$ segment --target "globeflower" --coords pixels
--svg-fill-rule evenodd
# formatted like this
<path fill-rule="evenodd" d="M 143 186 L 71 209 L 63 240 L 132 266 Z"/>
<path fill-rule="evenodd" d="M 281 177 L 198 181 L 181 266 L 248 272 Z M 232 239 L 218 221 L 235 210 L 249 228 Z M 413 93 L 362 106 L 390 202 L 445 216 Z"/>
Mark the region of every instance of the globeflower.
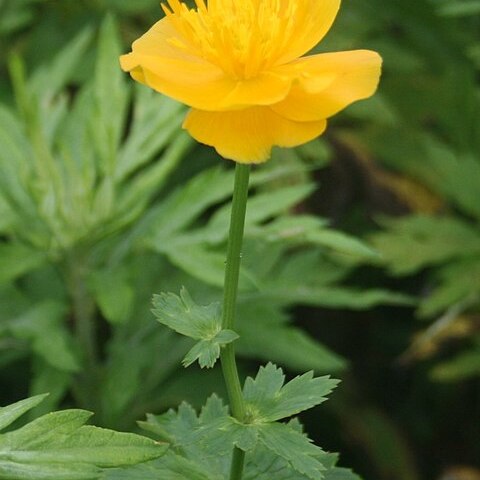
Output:
<path fill-rule="evenodd" d="M 132 45 L 132 52 L 120 57 L 121 67 L 136 80 L 191 107 L 182 126 L 198 141 L 214 147 L 221 156 L 242 163 L 259 163 L 268 160 L 273 146 L 292 147 L 308 142 L 324 132 L 328 118 L 355 101 L 369 97 L 375 92 L 380 77 L 381 57 L 374 51 L 358 50 L 302 56 L 318 44 L 332 26 L 340 5 L 340 0 L 208 0 L 195 0 L 196 8 L 192 9 L 178 0 L 168 0 L 162 7 L 166 15 Z"/>

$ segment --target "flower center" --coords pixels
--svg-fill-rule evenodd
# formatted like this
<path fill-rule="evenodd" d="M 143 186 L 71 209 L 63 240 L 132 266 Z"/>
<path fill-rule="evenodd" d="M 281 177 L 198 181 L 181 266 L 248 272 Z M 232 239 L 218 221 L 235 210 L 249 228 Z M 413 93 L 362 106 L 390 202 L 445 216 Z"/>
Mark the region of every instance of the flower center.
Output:
<path fill-rule="evenodd" d="M 168 5 L 161 5 L 180 36 L 170 39 L 171 44 L 191 54 L 199 56 L 221 68 L 232 77 L 246 79 L 254 77 L 275 63 L 287 47 L 294 33 L 294 24 L 307 14 L 304 1 L 295 0 L 209 0 L 207 8 L 204 0 L 195 0 L 196 9 L 190 9 L 183 3 L 178 0 L 167 0 Z"/>

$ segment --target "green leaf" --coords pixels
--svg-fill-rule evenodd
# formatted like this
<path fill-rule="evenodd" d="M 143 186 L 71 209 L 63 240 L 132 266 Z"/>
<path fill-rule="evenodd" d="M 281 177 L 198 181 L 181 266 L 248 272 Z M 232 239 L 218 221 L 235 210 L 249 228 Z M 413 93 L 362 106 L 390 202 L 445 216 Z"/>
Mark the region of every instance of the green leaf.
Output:
<path fill-rule="evenodd" d="M 112 16 L 107 16 L 102 25 L 98 45 L 98 53 L 95 66 L 94 79 L 95 114 L 91 121 L 91 132 L 95 140 L 95 146 L 100 156 L 102 171 L 112 175 L 115 167 L 117 149 L 121 139 L 123 124 L 122 120 L 126 110 L 128 97 L 125 85 L 124 75 L 118 65 L 118 58 L 121 52 L 116 23 Z"/>
<path fill-rule="evenodd" d="M 5 326 L 8 331 L 16 338 L 30 342 L 34 352 L 40 356 L 49 364 L 53 367 L 63 371 L 72 372 L 77 371 L 80 367 L 78 359 L 75 354 L 73 348 L 73 340 L 64 323 L 66 308 L 64 304 L 51 300 L 47 300 L 33 307 L 15 318 L 8 321 Z"/>
<path fill-rule="evenodd" d="M 452 263 L 448 263 L 435 271 L 435 288 L 430 295 L 423 300 L 418 311 L 419 315 L 423 317 L 430 317 L 441 313 L 457 303 L 462 302 L 468 299 L 476 299 L 480 294 L 480 256 L 468 257 Z"/>
<path fill-rule="evenodd" d="M 32 270 L 41 266 L 46 260 L 46 256 L 44 253 L 18 243 L 0 243 L 0 283 L 6 283 L 13 280 L 22 275 Z"/>
<path fill-rule="evenodd" d="M 460 353 L 452 358 L 441 362 L 432 369 L 431 376 L 435 381 L 450 382 L 458 382 L 472 377 L 476 377 L 480 376 L 480 342 L 477 342 L 477 345 L 473 348 Z"/>
<path fill-rule="evenodd" d="M 249 199 L 245 222 L 246 236 L 250 230 L 257 225 L 292 208 L 307 197 L 313 190 L 313 184 L 301 184 L 253 195 Z M 227 237 L 230 218 L 231 204 L 229 203 L 224 206 L 215 212 L 208 224 L 206 228 L 205 237 L 211 242 L 221 242 Z"/>
<path fill-rule="evenodd" d="M 180 296 L 170 293 L 163 293 L 159 295 L 154 295 L 153 301 L 154 307 L 153 312 L 159 322 L 179 333 L 199 341 L 193 347 L 185 356 L 182 363 L 186 367 L 198 360 L 201 367 L 212 368 L 219 357 L 221 347 L 239 338 L 238 334 L 231 330 L 222 330 L 221 307 L 217 302 L 206 306 L 196 305 L 191 298 L 186 289 L 182 288 Z"/>
<path fill-rule="evenodd" d="M 123 180 L 149 162 L 154 155 L 170 144 L 173 138 L 179 135 L 179 128 L 186 111 L 182 104 L 160 94 L 143 86 L 135 85 L 135 100 L 133 106 L 132 130 L 120 150 L 115 174 L 116 179 Z"/>
<path fill-rule="evenodd" d="M 361 478 L 350 470 L 351 469 L 344 468 L 335 467 L 325 472 L 324 479 L 327 480 L 361 480 Z"/>
<path fill-rule="evenodd" d="M 210 285 L 218 287 L 222 287 L 224 282 L 225 262 L 225 252 L 212 250 L 200 245 L 191 245 L 191 239 L 190 235 L 184 235 L 173 239 L 164 246 L 161 252 L 167 255 L 168 259 L 176 266 L 180 268 L 192 276 Z M 239 284 L 239 289 L 244 290 L 254 288 L 258 282 L 249 267 L 242 267 L 240 271 Z M 187 245 L 182 245 L 179 241 L 187 239 Z"/>
<path fill-rule="evenodd" d="M 345 360 L 299 328 L 272 323 L 261 318 L 254 322 L 242 317 L 242 321 L 239 326 L 240 339 L 236 348 L 239 354 L 268 361 L 279 362 L 295 370 L 303 371 L 309 369 L 313 369 L 318 372 L 331 372 L 343 370 L 346 366 Z M 274 343 L 270 340 L 274 338 Z"/>
<path fill-rule="evenodd" d="M 356 238 L 339 231 L 331 229 L 322 229 L 308 233 L 305 239 L 310 243 L 327 247 L 335 251 L 343 254 L 366 259 L 378 258 L 378 253 L 363 242 Z"/>
<path fill-rule="evenodd" d="M 101 479 L 110 480 L 224 480 L 224 477 L 214 473 L 210 469 L 200 465 L 195 461 L 188 459 L 169 451 L 161 459 L 143 464 L 121 469 L 114 469 L 107 471 Z"/>
<path fill-rule="evenodd" d="M 142 428 L 157 435 L 160 439 L 170 442 L 172 446 L 170 452 L 176 453 L 173 460 L 168 456 L 162 457 L 161 461 L 155 462 L 156 469 L 165 470 L 178 474 L 182 461 L 176 461 L 183 458 L 189 460 L 188 468 L 194 465 L 200 480 L 202 471 L 208 479 L 223 480 L 229 469 L 230 458 L 233 445 L 225 442 L 216 442 L 220 435 L 213 435 L 212 442 L 201 442 L 199 434 L 200 429 L 228 418 L 227 409 L 216 395 L 211 395 L 198 418 L 195 411 L 189 404 L 183 403 L 179 406 L 178 411 L 170 410 L 166 413 L 158 416 L 148 415 L 146 422 L 138 422 Z M 183 480 L 183 476 L 177 477 Z"/>
<path fill-rule="evenodd" d="M 40 404 L 47 395 L 48 394 L 41 394 L 17 402 L 13 404 L 9 405 L 5 407 L 0 407 L 0 430 L 2 430 L 12 423 L 18 418 L 28 411 Z"/>
<path fill-rule="evenodd" d="M 201 367 L 212 368 L 219 357 L 221 347 L 238 339 L 239 335 L 235 332 L 227 329 L 219 331 L 213 338 L 205 340 L 201 340 L 195 344 L 192 348 L 186 355 L 182 361 L 182 363 L 186 368 L 197 360 L 198 360 Z"/>
<path fill-rule="evenodd" d="M 126 268 L 108 269 L 93 271 L 89 279 L 92 292 L 102 313 L 108 321 L 114 324 L 124 323 L 129 317 L 132 311 L 135 294 L 130 282 Z"/>
<path fill-rule="evenodd" d="M 9 480 L 94 480 L 99 478 L 103 468 L 134 464 L 157 458 L 164 454 L 168 447 L 136 434 L 124 433 L 83 425 L 93 414 L 80 410 L 65 410 L 45 415 L 16 430 L 0 435 L 0 479 Z M 36 396 L 0 410 L 0 421 L 5 425 L 13 421 L 26 411 L 35 406 L 42 400 L 44 396 Z"/>
<path fill-rule="evenodd" d="M 182 288 L 179 296 L 172 293 L 162 293 L 158 295 L 154 295 L 153 300 L 154 309 L 152 310 L 158 321 L 181 334 L 197 340 L 208 339 L 214 338 L 218 334 L 221 329 L 221 309 L 219 303 L 215 303 L 205 306 L 200 306 L 194 303 L 186 289 Z"/>
<path fill-rule="evenodd" d="M 173 234 L 185 228 L 193 222 L 197 216 L 208 208 L 231 195 L 233 183 L 233 172 L 227 172 L 219 168 L 214 168 L 203 172 L 178 188 L 164 200 L 154 213 L 152 222 L 150 226 L 151 236 L 150 244 L 157 249 L 165 248 Z"/>
<path fill-rule="evenodd" d="M 303 433 L 299 421 L 293 420 L 287 424 L 277 423 L 240 423 L 228 415 L 228 411 L 219 398 L 212 394 L 198 416 L 190 406 L 182 403 L 177 412 L 171 410 L 165 414 L 157 416 L 148 416 L 147 422 L 140 422 L 141 427 L 170 442 L 173 446 L 163 458 L 132 469 L 132 479 L 140 478 L 133 472 L 142 470 L 145 475 L 142 480 L 165 478 L 179 480 L 187 480 L 189 469 L 195 466 L 191 479 L 204 480 L 203 474 L 209 479 L 224 480 L 229 474 L 232 447 L 235 445 L 247 452 L 244 476 L 245 480 L 319 480 L 333 473 L 338 455 L 325 453 L 321 448 L 315 446 Z M 108 480 L 130 480 L 127 476 L 109 476 Z M 346 476 L 345 480 L 357 480 L 354 476 L 350 477 Z M 161 478 L 159 471 L 166 476 Z"/>
<path fill-rule="evenodd" d="M 312 480 L 318 480 L 323 478 L 323 473 L 326 469 L 322 462 L 322 457 L 327 455 L 322 449 L 316 446 L 303 434 L 292 428 L 288 425 L 277 423 L 270 423 L 262 426 L 259 430 L 259 442 L 267 448 L 288 462 L 294 470 L 305 475 Z"/>
<path fill-rule="evenodd" d="M 92 38 L 92 29 L 88 27 L 80 32 L 77 36 L 61 49 L 57 55 L 47 64 L 43 64 L 39 69 L 34 72 L 29 81 L 29 86 L 38 95 L 42 95 L 43 104 L 47 105 L 51 102 L 53 97 L 63 88 L 71 78 L 75 69 L 82 59 L 85 52 Z"/>
<path fill-rule="evenodd" d="M 243 393 L 249 414 L 258 422 L 271 422 L 286 418 L 325 402 L 327 396 L 339 382 L 327 376 L 313 378 L 313 372 L 308 372 L 295 378 L 284 385 L 285 377 L 282 370 L 269 362 L 265 367 L 260 368 L 255 379 L 248 377 L 245 382 Z"/>
<path fill-rule="evenodd" d="M 398 220 L 391 220 L 384 222 L 388 230 L 373 236 L 373 244 L 379 251 L 388 267 L 394 274 L 401 275 L 411 274 L 425 267 L 439 264 L 452 259 L 480 253 L 480 230 L 473 228 L 465 222 L 455 217 L 434 217 L 423 215 L 411 215 Z"/>

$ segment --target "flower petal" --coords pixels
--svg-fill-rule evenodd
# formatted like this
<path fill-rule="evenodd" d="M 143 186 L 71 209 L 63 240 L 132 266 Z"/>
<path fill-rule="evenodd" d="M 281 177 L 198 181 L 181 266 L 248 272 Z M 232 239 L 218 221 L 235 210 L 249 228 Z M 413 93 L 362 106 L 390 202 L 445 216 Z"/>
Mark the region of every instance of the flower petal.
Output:
<path fill-rule="evenodd" d="M 293 147 L 307 142 L 322 134 L 326 127 L 326 120 L 311 122 L 297 122 L 291 121 L 274 113 L 269 107 L 252 107 L 247 109 L 224 112 L 208 112 L 195 109 L 190 110 L 183 125 L 197 141 L 214 147 L 222 157 L 242 163 L 260 163 L 268 160 L 272 146 Z"/>
<path fill-rule="evenodd" d="M 252 105 L 267 105 L 281 101 L 289 92 L 293 77 L 288 73 L 265 72 L 254 79 L 236 79 L 227 75 L 218 67 L 172 44 L 172 38 L 178 38 L 168 16 L 158 22 L 144 35 L 132 44 L 132 53 L 121 56 L 120 61 L 123 69 L 130 72 L 134 79 L 160 92 L 192 107 L 209 111 L 218 111 L 242 108 Z"/>
<path fill-rule="evenodd" d="M 376 52 L 365 50 L 350 51 L 322 54 L 304 57 L 289 66 L 300 72 L 299 81 L 293 85 L 288 96 L 282 101 L 270 107 L 278 114 L 295 121 L 313 121 L 330 117 L 353 102 L 370 97 L 376 91 L 381 71 L 381 58 Z"/>
<path fill-rule="evenodd" d="M 341 0 L 296 0 L 296 10 L 292 17 L 292 30 L 285 44 L 282 49 L 283 53 L 277 61 L 276 65 L 287 63 L 305 54 L 318 44 L 331 28 L 340 7 Z"/>

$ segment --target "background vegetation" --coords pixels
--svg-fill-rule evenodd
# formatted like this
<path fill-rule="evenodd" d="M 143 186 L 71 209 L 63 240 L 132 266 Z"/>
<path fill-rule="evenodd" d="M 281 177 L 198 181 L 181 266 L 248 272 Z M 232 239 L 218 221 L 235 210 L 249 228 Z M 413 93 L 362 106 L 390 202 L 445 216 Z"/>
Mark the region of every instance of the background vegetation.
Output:
<path fill-rule="evenodd" d="M 342 452 L 342 462 L 369 480 L 470 479 L 480 478 L 480 153 L 480 3 L 476 0 L 346 1 L 321 51 L 372 48 L 384 57 L 384 72 L 378 95 L 353 107 L 332 120 L 327 135 L 295 151 L 276 151 L 273 160 L 254 173 L 242 277 L 240 350 L 244 374 L 255 372 L 259 363 L 272 359 L 293 374 L 305 369 L 334 374 L 344 381 L 326 405 L 303 417 L 308 432 L 325 448 Z M 192 345 L 155 323 L 149 308 L 152 293 L 186 287 L 197 301 L 216 300 L 220 293 L 232 172 L 230 163 L 218 159 L 211 150 L 194 144 L 179 128 L 184 108 L 133 83 L 118 69 L 117 56 L 161 14 L 156 0 L 0 0 L 0 404 L 5 405 L 35 393 L 52 392 L 32 413 L 32 417 L 50 409 L 75 406 L 95 411 L 95 424 L 131 431 L 146 412 L 160 413 L 185 398 L 198 407 L 211 391 L 223 392 L 217 370 L 198 376 L 195 369 L 181 370 L 177 365 Z"/>

